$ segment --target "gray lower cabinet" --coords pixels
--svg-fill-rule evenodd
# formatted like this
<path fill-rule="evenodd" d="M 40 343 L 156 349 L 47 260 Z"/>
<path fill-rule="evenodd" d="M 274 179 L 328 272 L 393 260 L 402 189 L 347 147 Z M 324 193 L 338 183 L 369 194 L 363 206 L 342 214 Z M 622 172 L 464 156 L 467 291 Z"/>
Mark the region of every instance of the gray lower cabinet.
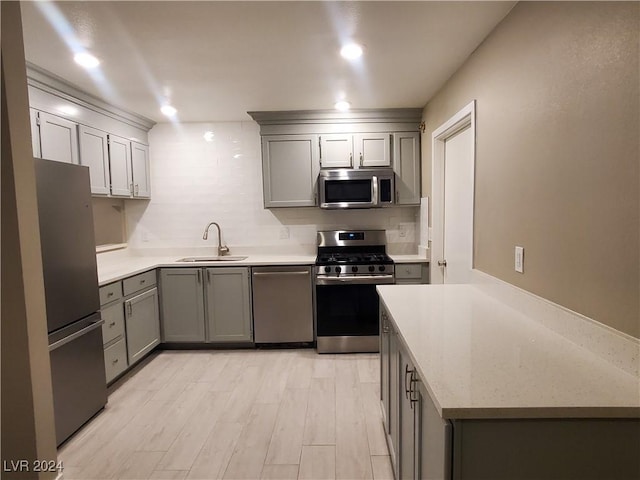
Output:
<path fill-rule="evenodd" d="M 122 286 L 121 282 L 117 282 L 100 287 L 101 314 L 104 321 L 102 327 L 106 380 L 109 383 L 126 370 L 128 366 L 124 312 L 122 296 Z"/>
<path fill-rule="evenodd" d="M 167 268 L 160 271 L 160 278 L 162 313 L 162 338 L 164 342 L 205 342 L 205 325 L 204 296 L 202 282 L 202 268 Z"/>
<path fill-rule="evenodd" d="M 396 479 L 462 480 L 490 479 L 497 480 L 561 479 L 566 480 L 628 480 L 640 478 L 640 464 L 637 453 L 640 449 L 640 418 L 518 418 L 512 411 L 509 418 L 465 418 L 443 419 L 412 362 L 412 358 L 398 335 L 391 317 L 381 304 L 381 397 L 388 444 Z"/>
<path fill-rule="evenodd" d="M 229 268 L 206 268 L 206 275 L 207 279 L 206 286 L 206 310 L 208 337 L 208 342 L 252 342 L 251 296 L 249 274 L 249 268 L 237 267 Z"/>
<path fill-rule="evenodd" d="M 253 337 L 252 327 L 249 267 L 220 267 L 218 268 L 165 268 L 160 271 L 162 323 L 162 337 L 164 342 L 185 342 L 238 343 L 251 342 Z"/>
<path fill-rule="evenodd" d="M 425 284 L 429 283 L 429 263 L 395 263 L 395 284 Z"/>
<path fill-rule="evenodd" d="M 130 366 L 141 359 L 160 343 L 160 337 L 158 303 L 158 291 L 156 286 L 125 301 L 125 317 L 127 337 L 127 352 Z"/>

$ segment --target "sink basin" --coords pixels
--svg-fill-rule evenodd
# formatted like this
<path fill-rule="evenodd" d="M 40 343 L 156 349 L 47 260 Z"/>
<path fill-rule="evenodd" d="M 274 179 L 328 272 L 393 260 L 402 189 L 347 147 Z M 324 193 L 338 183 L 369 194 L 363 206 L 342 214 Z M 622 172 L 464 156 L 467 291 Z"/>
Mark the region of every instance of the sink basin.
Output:
<path fill-rule="evenodd" d="M 196 256 L 192 257 L 186 257 L 178 260 L 175 262 L 212 262 L 225 261 L 223 262 L 230 261 L 239 261 L 243 260 L 247 258 L 247 256 Z"/>

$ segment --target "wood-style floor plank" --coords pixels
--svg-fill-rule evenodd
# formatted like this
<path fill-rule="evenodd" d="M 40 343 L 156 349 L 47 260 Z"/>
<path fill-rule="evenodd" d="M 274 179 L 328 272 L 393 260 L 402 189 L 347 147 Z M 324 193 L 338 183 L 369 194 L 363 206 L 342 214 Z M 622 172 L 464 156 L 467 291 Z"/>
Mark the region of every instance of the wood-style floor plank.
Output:
<path fill-rule="evenodd" d="M 383 429 L 379 397 L 378 354 L 319 355 L 313 350 L 290 350 L 163 351 L 152 354 L 110 387 L 108 406 L 59 450 L 59 457 L 65 465 L 64 478 L 70 480 L 143 479 L 189 479 L 206 480 L 233 479 L 391 479 L 392 475 Z"/>

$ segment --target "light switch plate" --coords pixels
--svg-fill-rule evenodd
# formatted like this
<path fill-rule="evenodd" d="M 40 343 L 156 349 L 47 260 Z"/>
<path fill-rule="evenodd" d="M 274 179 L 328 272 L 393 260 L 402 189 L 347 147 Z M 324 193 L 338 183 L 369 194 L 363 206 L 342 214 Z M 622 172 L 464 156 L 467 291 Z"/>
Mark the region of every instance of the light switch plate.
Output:
<path fill-rule="evenodd" d="M 525 272 L 524 271 L 524 247 L 520 246 L 516 246 L 515 249 L 515 271 L 521 273 Z"/>

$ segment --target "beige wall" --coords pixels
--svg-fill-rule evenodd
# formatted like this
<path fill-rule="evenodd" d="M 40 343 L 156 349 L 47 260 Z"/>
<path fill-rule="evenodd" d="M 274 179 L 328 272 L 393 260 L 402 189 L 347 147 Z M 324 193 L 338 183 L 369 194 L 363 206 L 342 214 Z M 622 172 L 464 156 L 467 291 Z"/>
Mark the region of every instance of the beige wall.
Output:
<path fill-rule="evenodd" d="M 2 479 L 51 479 L 56 477 L 56 472 L 39 473 L 12 469 L 12 462 L 26 460 L 32 469 L 34 460 L 53 460 L 57 457 L 43 280 L 34 171 L 32 158 L 25 65 L 22 40 L 19 2 L 1 2 L 2 86 L 1 130 L 2 134 L 1 179 L 1 206 L 2 220 L 1 243 L 1 334 L 1 435 Z"/>
<path fill-rule="evenodd" d="M 114 198 L 92 197 L 92 202 L 94 226 L 94 230 L 96 245 L 118 244 L 127 242 L 125 227 L 125 200 Z"/>
<path fill-rule="evenodd" d="M 476 268 L 634 336 L 640 338 L 640 102 L 639 53 L 640 3 L 524 2 L 518 4 L 425 108 L 426 133 L 423 137 L 423 191 L 430 192 L 431 133 L 467 103 L 476 98 L 477 131 L 474 251 Z M 525 246 L 525 274 L 514 272 L 514 245 Z"/>

